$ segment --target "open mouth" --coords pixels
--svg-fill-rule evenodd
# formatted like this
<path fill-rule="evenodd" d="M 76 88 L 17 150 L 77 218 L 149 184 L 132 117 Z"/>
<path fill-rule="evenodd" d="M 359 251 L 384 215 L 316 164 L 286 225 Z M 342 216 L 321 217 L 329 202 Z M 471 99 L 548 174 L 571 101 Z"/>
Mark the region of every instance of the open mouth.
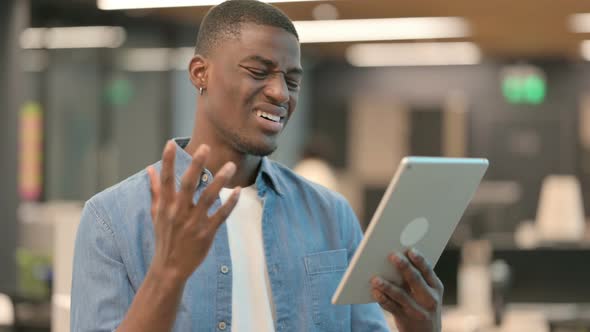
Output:
<path fill-rule="evenodd" d="M 257 116 L 265 119 L 276 123 L 280 123 L 282 119 L 282 117 L 275 115 L 270 114 L 259 110 L 256 111 Z"/>

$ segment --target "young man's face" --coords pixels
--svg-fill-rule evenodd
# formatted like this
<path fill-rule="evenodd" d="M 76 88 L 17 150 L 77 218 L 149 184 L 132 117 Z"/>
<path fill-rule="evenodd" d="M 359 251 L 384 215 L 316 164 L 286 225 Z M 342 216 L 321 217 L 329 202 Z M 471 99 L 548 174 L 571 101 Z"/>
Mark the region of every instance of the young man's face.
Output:
<path fill-rule="evenodd" d="M 299 43 L 295 36 L 280 28 L 249 23 L 241 25 L 241 34 L 239 38 L 226 40 L 214 49 L 209 57 L 209 67 L 207 71 L 207 80 L 206 117 L 217 134 L 235 149 L 243 153 L 258 155 L 268 155 L 276 149 L 278 136 L 285 126 L 296 106 L 302 74 Z"/>

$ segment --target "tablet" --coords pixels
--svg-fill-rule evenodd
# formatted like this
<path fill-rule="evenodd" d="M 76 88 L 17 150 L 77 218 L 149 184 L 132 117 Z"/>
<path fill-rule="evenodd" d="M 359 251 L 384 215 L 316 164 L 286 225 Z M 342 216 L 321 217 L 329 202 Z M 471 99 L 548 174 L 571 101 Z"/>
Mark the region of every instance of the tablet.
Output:
<path fill-rule="evenodd" d="M 475 192 L 488 166 L 488 159 L 463 158 L 407 157 L 402 160 L 379 205 L 332 299 L 332 304 L 357 304 L 375 302 L 371 293 L 370 279 L 374 276 L 380 276 L 399 285 L 403 279 L 386 257 L 393 252 L 402 252 L 409 248 L 416 248 L 434 267 Z"/>

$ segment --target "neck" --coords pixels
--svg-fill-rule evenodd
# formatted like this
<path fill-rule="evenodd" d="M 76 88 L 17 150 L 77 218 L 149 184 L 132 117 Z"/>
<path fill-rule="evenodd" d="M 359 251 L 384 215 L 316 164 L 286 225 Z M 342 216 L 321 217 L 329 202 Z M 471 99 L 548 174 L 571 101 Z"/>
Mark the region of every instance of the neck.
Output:
<path fill-rule="evenodd" d="M 231 188 L 238 186 L 245 187 L 252 185 L 256 179 L 262 158 L 261 156 L 250 155 L 238 151 L 222 139 L 206 131 L 208 129 L 195 127 L 189 143 L 184 150 L 192 156 L 201 144 L 207 144 L 210 148 L 210 153 L 206 162 L 205 167 L 215 175 L 227 162 L 233 162 L 236 166 L 236 172 L 232 179 L 225 186 Z"/>

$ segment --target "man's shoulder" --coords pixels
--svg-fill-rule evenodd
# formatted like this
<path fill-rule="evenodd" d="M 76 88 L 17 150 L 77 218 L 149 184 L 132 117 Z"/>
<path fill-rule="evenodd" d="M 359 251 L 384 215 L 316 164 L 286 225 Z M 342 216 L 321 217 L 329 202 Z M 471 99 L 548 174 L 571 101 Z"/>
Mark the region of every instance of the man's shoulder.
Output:
<path fill-rule="evenodd" d="M 329 203 L 348 204 L 346 199 L 341 194 L 309 180 L 296 173 L 285 165 L 275 161 L 269 160 L 269 167 L 271 169 L 281 191 L 286 194 L 291 194 L 305 197 L 313 199 L 318 199 Z"/>
<path fill-rule="evenodd" d="M 134 210 L 137 210 L 149 208 L 149 204 L 151 200 L 151 194 L 149 188 L 149 179 L 146 168 L 136 173 L 96 194 L 85 203 L 92 208 L 101 217 L 110 219 L 119 217 L 124 214 L 128 214 Z"/>

